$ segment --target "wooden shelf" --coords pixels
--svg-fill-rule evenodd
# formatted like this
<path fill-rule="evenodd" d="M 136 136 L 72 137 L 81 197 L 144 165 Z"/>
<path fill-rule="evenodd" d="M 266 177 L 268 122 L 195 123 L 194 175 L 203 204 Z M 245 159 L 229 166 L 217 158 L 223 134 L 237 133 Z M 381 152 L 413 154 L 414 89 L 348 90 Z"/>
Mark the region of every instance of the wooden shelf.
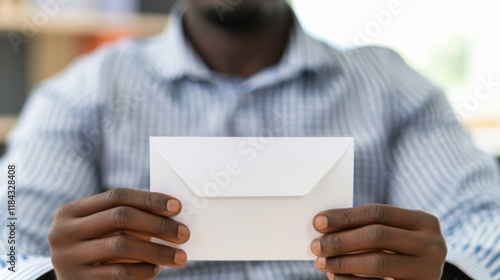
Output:
<path fill-rule="evenodd" d="M 167 15 L 145 14 L 113 14 L 94 11 L 61 10 L 53 16 L 46 13 L 41 9 L 28 5 L 5 5 L 4 0 L 0 0 L 0 32 L 5 33 L 13 32 L 27 39 L 26 45 L 29 59 L 29 64 L 27 76 L 28 88 L 32 89 L 39 82 L 50 77 L 65 68 L 79 55 L 90 50 L 99 44 L 122 37 L 135 37 L 142 38 L 151 36 L 161 32 L 165 29 L 168 19 Z M 40 24 L 37 14 L 49 17 L 45 24 Z M 34 26 L 36 33 L 32 34 L 25 34 L 27 28 L 29 33 Z M 82 42 L 90 42 L 89 46 Z"/>
<path fill-rule="evenodd" d="M 49 16 L 48 22 L 43 26 L 34 25 L 38 30 L 39 33 L 44 33 L 77 36 L 93 35 L 113 33 L 124 33 L 139 36 L 149 36 L 161 32 L 165 27 L 168 17 L 163 15 L 143 14 L 106 14 L 98 12 L 86 11 L 68 11 L 62 10 L 52 17 Z M 6 10 L 0 11 L 0 31 L 7 32 L 22 32 L 27 20 L 30 23 L 37 22 L 32 19 L 38 12 L 46 14 L 42 10 L 29 6 L 22 5 L 22 6 Z"/>
<path fill-rule="evenodd" d="M 17 121 L 18 118 L 15 116 L 0 116 L 0 143 L 4 143 L 6 139 L 6 137 L 9 131 L 10 131 Z"/>
<path fill-rule="evenodd" d="M 30 42 L 27 46 L 29 57 L 28 82 L 30 87 L 63 69 L 81 53 L 81 39 L 86 37 L 97 38 L 119 37 L 123 36 L 148 37 L 161 32 L 165 29 L 169 16 L 152 14 L 112 14 L 93 11 L 61 10 L 51 17 L 41 9 L 26 4 L 12 5 L 5 1 L 0 0 L 0 33 L 7 33 L 12 32 L 23 35 L 27 25 L 26 21 L 37 29 L 32 36 L 25 36 Z M 8 133 L 17 121 L 17 116 L 0 116 L 0 143 L 4 143 Z M 50 18 L 46 23 L 41 25 L 35 17 L 38 13 Z"/>

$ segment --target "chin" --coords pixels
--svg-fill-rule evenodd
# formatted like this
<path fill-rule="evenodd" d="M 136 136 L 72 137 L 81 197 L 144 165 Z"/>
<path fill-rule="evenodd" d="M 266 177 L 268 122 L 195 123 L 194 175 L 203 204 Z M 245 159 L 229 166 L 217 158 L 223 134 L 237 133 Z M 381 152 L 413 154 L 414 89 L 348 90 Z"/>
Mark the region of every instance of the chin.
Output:
<path fill-rule="evenodd" d="M 229 1 L 225 0 L 189 0 L 190 6 L 197 14 L 212 24 L 227 30 L 237 30 L 241 31 L 246 30 L 251 30 L 259 28 L 265 25 L 272 20 L 275 15 L 281 11 L 281 9 L 286 8 L 285 2 L 282 0 L 233 0 Z"/>

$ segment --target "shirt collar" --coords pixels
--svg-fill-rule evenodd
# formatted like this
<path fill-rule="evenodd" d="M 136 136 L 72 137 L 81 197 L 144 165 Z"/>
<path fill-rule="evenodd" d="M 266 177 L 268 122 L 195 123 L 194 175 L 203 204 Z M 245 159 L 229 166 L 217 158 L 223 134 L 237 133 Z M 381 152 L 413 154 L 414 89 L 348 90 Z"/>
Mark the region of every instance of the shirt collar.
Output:
<path fill-rule="evenodd" d="M 186 9 L 178 2 L 174 7 L 169 19 L 168 26 L 162 35 L 158 38 L 159 42 L 156 46 L 154 62 L 156 66 L 156 74 L 165 79 L 170 80 L 174 80 L 188 77 L 203 80 L 210 81 L 216 74 L 208 68 L 189 42 L 184 35 L 182 23 L 182 17 Z M 293 78 L 303 72 L 318 72 L 327 68 L 331 69 L 337 67 L 339 63 L 338 55 L 339 51 L 328 46 L 324 43 L 314 39 L 303 30 L 295 14 L 293 14 L 294 21 L 286 49 L 280 62 L 276 65 L 263 70 L 248 79 L 258 78 L 262 83 L 265 80 L 281 81 L 288 78 Z M 273 74 L 269 76 L 269 71 Z"/>

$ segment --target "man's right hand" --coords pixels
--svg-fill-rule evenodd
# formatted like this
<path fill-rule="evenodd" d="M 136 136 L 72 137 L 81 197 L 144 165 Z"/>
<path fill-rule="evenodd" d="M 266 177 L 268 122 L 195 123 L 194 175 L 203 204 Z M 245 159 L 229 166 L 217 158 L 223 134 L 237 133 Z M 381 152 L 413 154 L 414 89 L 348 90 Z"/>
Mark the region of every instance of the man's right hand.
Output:
<path fill-rule="evenodd" d="M 52 262 L 58 279 L 152 279 L 159 274 L 163 266 L 168 266 L 176 268 L 183 266 L 187 259 L 185 252 L 181 250 L 151 242 L 151 236 L 177 244 L 185 243 L 189 239 L 190 231 L 186 226 L 170 219 L 180 213 L 182 206 L 179 200 L 163 194 L 126 189 L 114 189 L 109 191 L 64 205 L 57 210 L 49 235 Z"/>

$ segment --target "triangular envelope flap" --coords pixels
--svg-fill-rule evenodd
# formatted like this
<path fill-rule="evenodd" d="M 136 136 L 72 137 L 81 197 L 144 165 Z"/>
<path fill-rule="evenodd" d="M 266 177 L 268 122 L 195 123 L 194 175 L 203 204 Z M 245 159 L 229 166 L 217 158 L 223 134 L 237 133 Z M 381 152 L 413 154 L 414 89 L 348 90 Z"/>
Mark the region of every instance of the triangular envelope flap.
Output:
<path fill-rule="evenodd" d="M 151 137 L 151 144 L 178 176 L 196 195 L 206 197 L 255 197 L 278 196 L 303 196 L 309 193 L 314 187 L 342 156 L 353 142 L 353 138 L 269 138 L 185 137 Z"/>

